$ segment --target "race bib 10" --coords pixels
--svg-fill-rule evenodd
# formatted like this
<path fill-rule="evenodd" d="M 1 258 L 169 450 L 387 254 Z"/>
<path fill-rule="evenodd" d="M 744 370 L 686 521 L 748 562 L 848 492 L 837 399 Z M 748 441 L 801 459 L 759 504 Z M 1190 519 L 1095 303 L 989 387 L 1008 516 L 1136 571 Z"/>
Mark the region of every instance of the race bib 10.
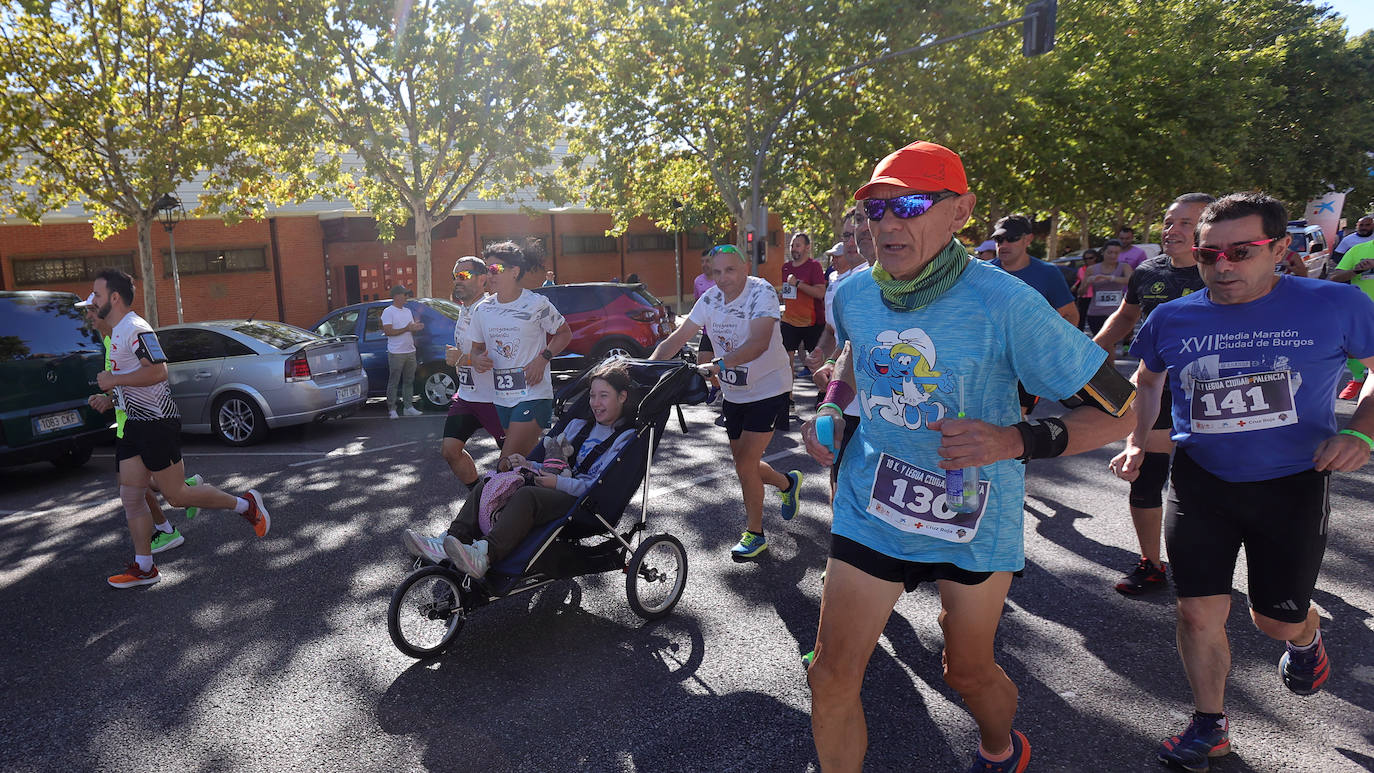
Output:
<path fill-rule="evenodd" d="M 879 459 L 867 511 L 898 529 L 956 543 L 968 543 L 974 539 L 987 505 L 990 484 L 986 479 L 979 482 L 980 505 L 973 513 L 956 513 L 947 507 L 944 472 L 927 470 L 882 452 Z"/>
<path fill-rule="evenodd" d="M 746 387 L 748 384 L 748 368 L 744 366 L 735 366 L 737 367 L 724 368 L 720 371 L 719 380 L 726 385 L 733 387 Z"/>
<path fill-rule="evenodd" d="M 1194 382 L 1190 403 L 1190 417 L 1193 432 L 1201 434 L 1223 434 L 1250 431 L 1294 424 L 1298 421 L 1289 371 L 1270 371 Z"/>

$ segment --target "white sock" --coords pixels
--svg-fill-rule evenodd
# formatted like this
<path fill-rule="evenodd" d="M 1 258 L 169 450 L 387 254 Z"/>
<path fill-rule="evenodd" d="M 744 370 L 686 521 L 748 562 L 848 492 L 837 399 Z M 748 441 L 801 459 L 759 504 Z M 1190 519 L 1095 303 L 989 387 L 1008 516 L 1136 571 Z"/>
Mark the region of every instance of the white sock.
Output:
<path fill-rule="evenodd" d="M 147 572 L 151 570 L 154 564 L 152 555 L 136 555 L 135 558 L 140 571 Z"/>
<path fill-rule="evenodd" d="M 250 509 L 251 503 L 246 499 L 238 496 L 235 508 L 236 513 L 242 514 L 246 512 Z"/>
<path fill-rule="evenodd" d="M 1289 642 L 1288 646 L 1292 651 L 1299 652 L 1308 652 L 1314 649 L 1320 641 L 1320 629 L 1318 629 L 1312 642 L 1305 646 L 1300 647 Z"/>
<path fill-rule="evenodd" d="M 174 532 L 174 528 L 169 521 L 165 521 L 160 524 L 154 524 L 156 529 L 161 532 L 166 534 L 170 534 Z"/>

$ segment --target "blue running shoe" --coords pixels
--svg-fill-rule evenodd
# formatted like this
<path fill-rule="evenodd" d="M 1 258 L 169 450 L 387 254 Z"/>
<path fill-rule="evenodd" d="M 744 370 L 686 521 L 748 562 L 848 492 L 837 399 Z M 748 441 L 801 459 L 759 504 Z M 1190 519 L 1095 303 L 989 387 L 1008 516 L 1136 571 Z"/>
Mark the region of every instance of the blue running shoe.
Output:
<path fill-rule="evenodd" d="M 792 484 L 788 490 L 778 492 L 782 499 L 781 516 L 784 521 L 790 521 L 797 513 L 799 506 L 799 490 L 803 477 L 801 471 L 791 470 L 786 476 Z"/>
<path fill-rule="evenodd" d="M 1210 769 L 1210 758 L 1223 756 L 1231 752 L 1228 722 L 1225 718 L 1219 726 L 1208 720 L 1194 716 L 1188 727 L 1181 733 L 1163 741 L 1157 755 L 1160 761 L 1194 773 L 1204 773 Z"/>
<path fill-rule="evenodd" d="M 765 535 L 744 531 L 738 544 L 731 549 L 731 556 L 734 561 L 741 562 L 755 558 L 767 549 L 767 543 Z"/>
<path fill-rule="evenodd" d="M 976 753 L 973 763 L 969 769 L 969 773 L 1024 773 L 1028 765 L 1031 754 L 1031 748 L 1024 734 L 1019 731 L 1013 729 L 1011 735 L 1012 754 L 1007 759 L 997 762 L 990 761 L 983 757 L 981 753 Z"/>
<path fill-rule="evenodd" d="M 1297 651 L 1290 644 L 1279 661 L 1280 675 L 1285 686 L 1294 693 L 1305 696 L 1318 692 L 1330 674 L 1330 664 L 1318 629 L 1313 647 L 1306 651 Z"/>

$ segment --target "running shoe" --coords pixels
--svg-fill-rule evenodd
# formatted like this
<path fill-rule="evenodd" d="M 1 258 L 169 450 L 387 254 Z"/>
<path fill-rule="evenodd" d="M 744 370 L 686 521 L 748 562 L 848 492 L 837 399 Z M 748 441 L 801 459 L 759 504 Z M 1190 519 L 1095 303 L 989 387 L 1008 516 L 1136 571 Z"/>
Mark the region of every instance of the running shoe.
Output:
<path fill-rule="evenodd" d="M 204 482 L 201 474 L 196 474 L 184 480 L 187 486 L 197 486 Z M 187 519 L 194 519 L 198 513 L 200 508 L 195 506 L 186 508 L 185 512 Z"/>
<path fill-rule="evenodd" d="M 451 535 L 446 535 L 443 541 L 443 551 L 453 561 L 456 566 L 475 579 L 480 579 L 484 577 L 489 567 L 488 544 L 486 540 L 479 540 L 470 545 L 461 542 Z"/>
<path fill-rule="evenodd" d="M 269 513 L 259 492 L 251 488 L 243 497 L 250 503 L 249 509 L 241 514 L 253 527 L 256 535 L 260 538 L 265 537 L 269 531 L 271 522 Z"/>
<path fill-rule="evenodd" d="M 139 586 L 157 584 L 161 579 L 155 564 L 146 573 L 140 569 L 137 563 L 130 563 L 123 572 L 108 578 L 108 583 L 115 588 L 127 588 Z"/>
<path fill-rule="evenodd" d="M 447 558 L 443 548 L 443 539 L 439 537 L 425 537 L 410 529 L 406 529 L 403 533 L 403 540 L 409 552 L 413 556 L 424 559 L 434 564 L 439 564 Z"/>
<path fill-rule="evenodd" d="M 1228 722 L 1224 717 L 1220 725 L 1213 724 L 1210 720 L 1194 717 L 1188 727 L 1181 733 L 1163 741 L 1157 755 L 1161 762 L 1174 765 L 1193 773 L 1204 773 L 1210 769 L 1209 759 L 1226 755 L 1232 751 L 1229 736 Z"/>
<path fill-rule="evenodd" d="M 1315 646 L 1306 651 L 1297 651 L 1289 644 L 1279 662 L 1280 674 L 1284 685 L 1295 694 L 1306 696 L 1318 692 L 1330 674 L 1330 665 L 1319 630 L 1316 637 Z"/>
<path fill-rule="evenodd" d="M 1024 734 L 1017 730 L 1013 729 L 1011 735 L 1012 754 L 1006 759 L 995 763 L 983 757 L 981 752 L 976 753 L 973 763 L 969 769 L 969 773 L 1023 773 L 1027 768 L 1031 754 L 1031 748 Z"/>
<path fill-rule="evenodd" d="M 715 425 L 722 428 L 726 426 L 726 422 L 725 418 L 722 413 L 714 421 Z"/>
<path fill-rule="evenodd" d="M 417 409 L 412 406 L 407 406 L 403 412 L 405 416 L 412 417 L 422 416 L 423 412 Z"/>
<path fill-rule="evenodd" d="M 714 405 L 721 392 L 720 386 L 710 386 L 706 397 L 705 404 Z"/>
<path fill-rule="evenodd" d="M 1119 581 L 1115 584 L 1115 589 L 1124 595 L 1133 596 L 1167 588 L 1167 563 L 1162 563 L 1157 567 L 1149 559 L 1142 556 L 1135 567 Z"/>
<path fill-rule="evenodd" d="M 734 561 L 741 562 L 755 558 L 767 549 L 767 543 L 765 535 L 744 531 L 738 544 L 731 549 L 731 556 Z"/>
<path fill-rule="evenodd" d="M 813 650 L 805 654 L 801 657 L 804 667 L 808 669 L 813 664 L 815 657 L 815 651 Z"/>
<path fill-rule="evenodd" d="M 394 409 L 388 410 L 388 419 L 398 419 L 398 414 Z"/>
<path fill-rule="evenodd" d="M 184 536 L 175 528 L 170 533 L 155 529 L 153 537 L 151 541 L 151 552 L 154 554 L 180 546 L 184 543 Z"/>
<path fill-rule="evenodd" d="M 782 499 L 781 516 L 784 521 L 789 521 L 796 516 L 799 506 L 799 491 L 803 476 L 799 470 L 791 470 L 786 476 L 792 484 L 787 491 L 779 491 L 778 493 Z"/>
<path fill-rule="evenodd" d="M 812 373 L 810 369 L 806 366 L 802 366 L 796 374 L 796 378 L 805 379 L 809 379 L 812 377 Z"/>
<path fill-rule="evenodd" d="M 1338 395 L 1338 399 L 1353 400 L 1357 398 L 1363 386 L 1363 381 L 1350 380 Z"/>

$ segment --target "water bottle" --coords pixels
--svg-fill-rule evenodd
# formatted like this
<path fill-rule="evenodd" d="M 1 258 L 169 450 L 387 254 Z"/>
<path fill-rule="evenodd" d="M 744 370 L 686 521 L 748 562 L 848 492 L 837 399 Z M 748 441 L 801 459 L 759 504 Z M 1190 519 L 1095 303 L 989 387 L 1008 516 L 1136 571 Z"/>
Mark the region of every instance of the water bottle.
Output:
<path fill-rule="evenodd" d="M 974 466 L 945 471 L 946 508 L 952 512 L 963 513 L 972 513 L 977 511 L 980 503 L 979 486 L 979 468 Z M 959 378 L 959 408 L 957 418 L 966 418 L 965 407 L 964 377 Z"/>
<path fill-rule="evenodd" d="M 979 468 L 974 466 L 964 468 L 945 471 L 946 506 L 950 511 L 960 513 L 972 513 L 977 511 L 980 504 L 979 483 L 980 477 Z"/>

